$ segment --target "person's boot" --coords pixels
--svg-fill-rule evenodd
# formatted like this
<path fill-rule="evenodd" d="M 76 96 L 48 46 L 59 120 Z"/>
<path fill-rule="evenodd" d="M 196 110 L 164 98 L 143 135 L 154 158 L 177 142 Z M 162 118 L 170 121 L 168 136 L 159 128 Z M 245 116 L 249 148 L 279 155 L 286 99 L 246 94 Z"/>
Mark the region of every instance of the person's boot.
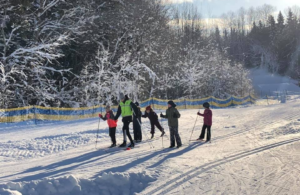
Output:
<path fill-rule="evenodd" d="M 114 143 L 108 148 L 111 148 L 116 147 L 116 144 Z"/>
<path fill-rule="evenodd" d="M 151 137 L 152 140 L 154 138 L 154 134 L 152 134 Z"/>
<path fill-rule="evenodd" d="M 163 129 L 162 132 L 161 136 L 162 138 L 165 134 L 165 131 Z"/>
<path fill-rule="evenodd" d="M 125 141 L 118 147 L 126 147 L 126 142 Z"/>
<path fill-rule="evenodd" d="M 176 146 L 178 147 L 176 148 L 179 148 L 183 145 L 181 144 Z"/>
<path fill-rule="evenodd" d="M 172 145 L 168 148 L 174 148 L 176 146 Z"/>
<path fill-rule="evenodd" d="M 128 147 L 133 148 L 135 145 L 133 141 Z"/>

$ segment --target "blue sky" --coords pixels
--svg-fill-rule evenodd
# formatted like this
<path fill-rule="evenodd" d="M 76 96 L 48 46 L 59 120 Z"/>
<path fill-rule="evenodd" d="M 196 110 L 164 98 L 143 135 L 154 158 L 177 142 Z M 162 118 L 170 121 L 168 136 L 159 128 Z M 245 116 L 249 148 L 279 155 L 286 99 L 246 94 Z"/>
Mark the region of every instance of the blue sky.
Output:
<path fill-rule="evenodd" d="M 296 5 L 300 6 L 300 0 L 170 0 L 174 3 L 178 3 L 184 1 L 192 2 L 196 5 L 197 5 L 202 14 L 206 16 L 207 17 L 211 16 L 214 17 L 219 17 L 222 13 L 226 13 L 230 11 L 236 11 L 241 7 L 248 8 L 252 6 L 255 7 L 260 6 L 264 4 L 269 4 L 275 6 L 277 9 L 277 11 L 281 10 L 282 11 L 288 7 L 291 6 Z"/>

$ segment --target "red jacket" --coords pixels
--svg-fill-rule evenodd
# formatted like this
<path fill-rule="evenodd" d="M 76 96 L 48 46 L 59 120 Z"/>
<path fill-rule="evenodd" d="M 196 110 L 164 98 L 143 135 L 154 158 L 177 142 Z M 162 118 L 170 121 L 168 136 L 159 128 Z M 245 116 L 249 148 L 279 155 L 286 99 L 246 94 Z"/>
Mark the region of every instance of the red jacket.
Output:
<path fill-rule="evenodd" d="M 114 118 L 113 111 L 109 111 L 105 113 L 107 114 L 103 117 L 101 118 L 105 121 L 106 119 L 109 127 L 110 128 L 118 127 L 117 126 L 117 120 L 114 120 Z"/>
<path fill-rule="evenodd" d="M 204 125 L 211 126 L 212 126 L 212 111 L 209 109 L 205 109 L 204 114 L 199 113 L 198 115 L 205 117 L 204 118 Z"/>

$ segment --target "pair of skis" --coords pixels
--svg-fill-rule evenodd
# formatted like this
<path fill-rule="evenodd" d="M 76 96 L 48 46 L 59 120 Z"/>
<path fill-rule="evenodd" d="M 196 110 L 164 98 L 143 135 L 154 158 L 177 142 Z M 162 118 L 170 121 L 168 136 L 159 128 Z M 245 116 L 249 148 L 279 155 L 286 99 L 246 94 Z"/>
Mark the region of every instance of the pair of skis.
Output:
<path fill-rule="evenodd" d="M 207 143 L 211 143 L 211 141 L 201 140 L 195 139 L 197 140 L 189 140 L 189 142 L 200 142 Z"/>

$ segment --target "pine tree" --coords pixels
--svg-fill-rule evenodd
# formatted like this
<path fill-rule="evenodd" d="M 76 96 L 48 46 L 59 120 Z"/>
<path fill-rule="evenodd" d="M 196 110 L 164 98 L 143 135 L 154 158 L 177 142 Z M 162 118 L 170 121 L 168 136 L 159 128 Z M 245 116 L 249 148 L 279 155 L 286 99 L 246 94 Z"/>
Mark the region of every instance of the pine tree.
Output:
<path fill-rule="evenodd" d="M 279 31 L 283 30 L 284 26 L 284 18 L 281 11 L 280 11 L 277 18 L 277 24 Z"/>
<path fill-rule="evenodd" d="M 222 41 L 219 28 L 218 25 L 215 29 L 215 35 L 214 33 L 215 37 L 214 38 L 216 42 L 217 46 L 217 47 L 221 52 L 222 48 Z"/>

